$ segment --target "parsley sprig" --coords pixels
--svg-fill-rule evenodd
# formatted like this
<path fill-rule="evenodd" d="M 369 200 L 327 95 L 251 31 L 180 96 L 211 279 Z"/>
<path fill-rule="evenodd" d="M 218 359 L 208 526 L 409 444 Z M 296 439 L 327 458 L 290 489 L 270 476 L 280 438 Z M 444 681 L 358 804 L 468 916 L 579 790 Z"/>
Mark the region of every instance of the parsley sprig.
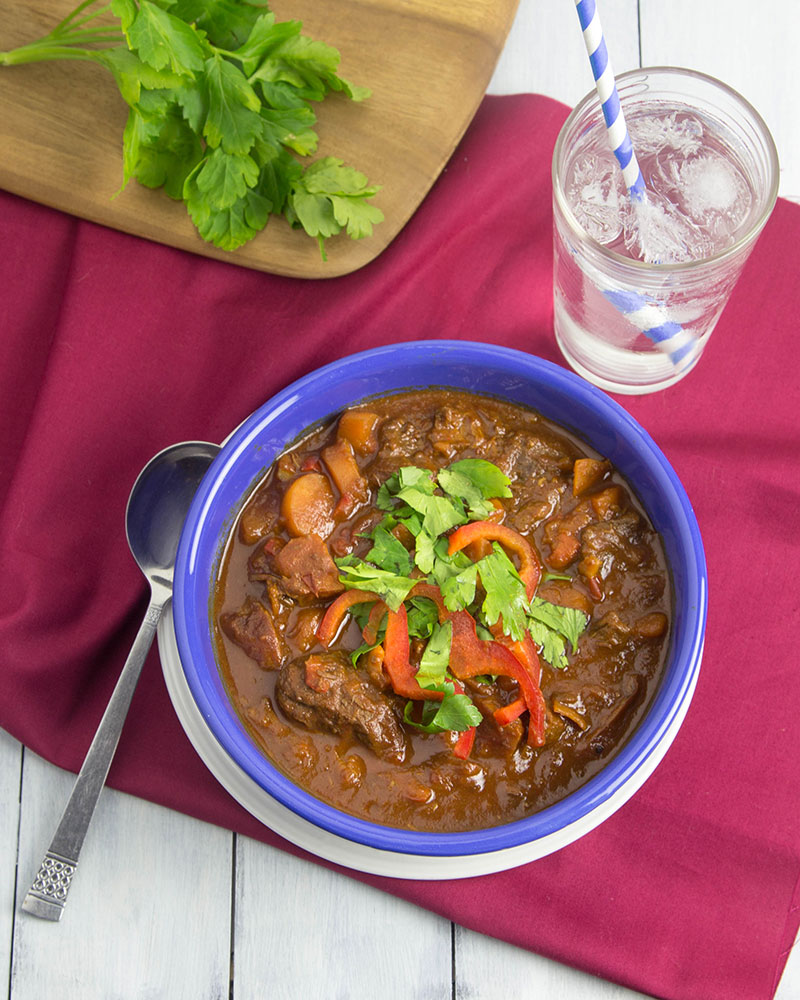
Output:
<path fill-rule="evenodd" d="M 162 188 L 171 198 L 183 201 L 201 237 L 223 250 L 234 250 L 254 237 L 267 223 L 270 215 L 279 215 L 317 240 L 324 259 L 326 239 L 343 231 L 355 240 L 369 235 L 384 216 L 369 200 L 379 190 L 359 171 L 330 155 L 304 166 L 300 159 L 317 152 L 316 116 L 310 105 L 334 91 L 359 102 L 370 93 L 338 76 L 339 54 L 335 48 L 303 35 L 300 21 L 278 22 L 265 3 L 228 0 L 84 0 L 44 38 L 0 55 L 0 67 L 54 59 L 88 59 L 108 68 L 130 110 L 123 135 L 123 190 L 132 177 L 147 187 Z"/>
<path fill-rule="evenodd" d="M 495 464 L 479 459 L 461 460 L 435 473 L 413 466 L 402 467 L 381 485 L 376 505 L 386 513 L 369 535 L 372 545 L 363 558 L 350 555 L 336 560 L 344 587 L 376 592 L 391 610 L 397 610 L 421 578 L 438 586 L 449 611 L 469 610 L 481 635 L 490 636 L 489 628 L 501 622 L 504 633 L 514 640 L 521 640 L 528 632 L 544 657 L 554 668 L 565 668 L 587 622 L 584 612 L 549 603 L 536 596 L 529 600 L 518 570 L 501 546 L 495 541 L 489 554 L 474 562 L 462 551 L 449 556 L 447 533 L 464 523 L 486 519 L 496 510 L 490 500 L 511 497 L 510 481 Z M 426 599 L 412 598 L 409 614 L 409 634 L 433 642 L 438 620 L 435 607 Z M 394 530 L 401 525 L 415 538 L 412 551 L 402 544 Z M 431 656 L 426 648 L 420 668 L 427 663 Z M 370 647 L 364 646 L 353 655 L 355 659 Z M 448 683 L 443 675 L 436 683 Z"/>
<path fill-rule="evenodd" d="M 463 691 L 458 691 L 447 673 L 451 647 L 452 625 L 448 622 L 441 624 L 437 623 L 433 625 L 429 640 L 422 655 L 416 677 L 420 686 L 429 690 L 442 692 L 444 696 L 441 701 L 423 701 L 416 704 L 408 700 L 404 709 L 404 721 L 426 732 L 433 733 L 448 731 L 461 732 L 483 721 L 480 711 Z M 414 717 L 416 710 L 420 713 L 418 717 Z"/>

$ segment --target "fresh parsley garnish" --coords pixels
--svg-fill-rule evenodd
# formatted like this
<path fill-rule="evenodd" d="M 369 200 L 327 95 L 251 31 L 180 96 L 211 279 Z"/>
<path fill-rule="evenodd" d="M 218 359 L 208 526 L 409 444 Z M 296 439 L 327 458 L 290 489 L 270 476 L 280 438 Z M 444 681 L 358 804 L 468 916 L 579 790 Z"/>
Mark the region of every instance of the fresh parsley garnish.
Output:
<path fill-rule="evenodd" d="M 413 726 L 427 733 L 439 733 L 447 731 L 461 732 L 481 723 L 482 717 L 480 711 L 466 694 L 456 693 L 454 685 L 446 681 L 432 689 L 442 691 L 445 697 L 440 701 L 407 702 L 404 711 L 404 721 Z M 414 718 L 415 712 L 420 713 L 418 718 Z"/>
<path fill-rule="evenodd" d="M 418 581 L 398 574 L 392 570 L 379 567 L 357 557 L 350 555 L 335 560 L 339 568 L 342 572 L 339 578 L 346 588 L 371 591 L 379 595 L 391 610 L 397 611 L 408 595 L 410 591 Z"/>
<path fill-rule="evenodd" d="M 568 666 L 568 647 L 575 653 L 579 636 L 588 623 L 584 612 L 558 606 L 534 596 L 530 601 L 516 566 L 499 543 L 493 542 L 491 552 L 475 562 L 462 551 L 448 553 L 448 532 L 462 524 L 485 519 L 495 509 L 490 500 L 510 497 L 509 479 L 495 464 L 479 459 L 460 460 L 435 473 L 415 466 L 403 466 L 379 487 L 377 505 L 386 514 L 369 536 L 373 543 L 363 560 L 351 555 L 336 560 L 345 587 L 374 591 L 395 611 L 405 601 L 416 582 L 426 581 L 438 586 L 448 611 L 468 610 L 475 620 L 479 637 L 490 642 L 498 625 L 511 640 L 521 641 L 528 632 L 546 660 L 556 669 Z M 436 647 L 438 616 L 434 604 L 426 599 L 412 598 L 408 608 L 409 634 L 435 644 L 422 655 L 426 677 Z M 394 532 L 402 526 L 415 541 L 410 552 Z M 413 577 L 415 568 L 423 577 Z"/>
<path fill-rule="evenodd" d="M 369 200 L 379 191 L 362 173 L 330 155 L 304 166 L 300 159 L 317 152 L 316 115 L 311 105 L 336 90 L 355 102 L 367 98 L 370 92 L 338 76 L 339 52 L 331 46 L 303 35 L 300 21 L 277 21 L 266 3 L 248 0 L 84 0 L 47 35 L 37 41 L 0 54 L 0 66 L 63 58 L 91 60 L 109 69 L 129 110 L 123 136 L 122 189 L 133 177 L 146 187 L 163 188 L 170 197 L 183 201 L 201 237 L 223 250 L 233 250 L 254 237 L 277 214 L 318 241 L 324 259 L 326 239 L 345 230 L 353 240 L 368 236 L 384 216 Z"/>
<path fill-rule="evenodd" d="M 569 643 L 573 653 L 577 650 L 578 640 L 587 623 L 587 616 L 578 609 L 558 606 L 534 596 L 529 609 L 530 619 L 528 627 L 534 641 L 541 646 L 544 658 L 554 666 L 560 668 L 566 667 L 568 663 L 565 643 Z"/>
<path fill-rule="evenodd" d="M 373 530 L 370 536 L 374 543 L 372 549 L 368 552 L 366 557 L 368 561 L 387 570 L 391 570 L 402 576 L 408 576 L 413 568 L 413 562 L 410 553 L 382 521 Z"/>
<path fill-rule="evenodd" d="M 452 626 L 450 622 L 442 624 L 436 623 L 432 629 L 431 634 L 421 658 L 416 678 L 421 687 L 437 689 L 444 682 L 449 661 L 452 635 Z"/>

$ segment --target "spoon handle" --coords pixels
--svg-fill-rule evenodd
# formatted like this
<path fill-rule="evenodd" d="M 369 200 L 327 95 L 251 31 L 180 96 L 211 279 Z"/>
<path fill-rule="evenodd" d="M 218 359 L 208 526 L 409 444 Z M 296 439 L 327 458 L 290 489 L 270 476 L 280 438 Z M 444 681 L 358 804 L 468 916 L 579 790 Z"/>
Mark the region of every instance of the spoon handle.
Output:
<path fill-rule="evenodd" d="M 153 641 L 158 623 L 169 594 L 166 590 L 163 594 L 154 592 L 142 623 L 78 775 L 54 836 L 22 905 L 23 910 L 41 918 L 56 921 L 60 919 L 86 834 L 118 744 L 119 738 L 144 661 Z"/>

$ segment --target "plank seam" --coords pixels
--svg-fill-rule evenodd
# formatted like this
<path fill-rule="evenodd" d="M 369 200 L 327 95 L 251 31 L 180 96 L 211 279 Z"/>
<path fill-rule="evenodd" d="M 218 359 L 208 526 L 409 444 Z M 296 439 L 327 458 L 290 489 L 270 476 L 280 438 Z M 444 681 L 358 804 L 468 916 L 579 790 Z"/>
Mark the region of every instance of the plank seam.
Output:
<path fill-rule="evenodd" d="M 237 870 L 238 836 L 236 832 L 232 832 L 231 873 L 231 896 L 229 953 L 230 957 L 228 1000 L 234 1000 L 235 992 L 235 938 L 236 916 Z"/>
<path fill-rule="evenodd" d="M 18 914 L 17 901 L 18 895 L 20 842 L 23 786 L 25 746 L 20 743 L 18 799 L 18 807 L 15 858 L 14 863 L 14 884 L 12 904 L 11 934 L 9 948 L 8 988 L 8 1000 L 12 1000 L 12 995 L 14 960 L 16 923 Z"/>

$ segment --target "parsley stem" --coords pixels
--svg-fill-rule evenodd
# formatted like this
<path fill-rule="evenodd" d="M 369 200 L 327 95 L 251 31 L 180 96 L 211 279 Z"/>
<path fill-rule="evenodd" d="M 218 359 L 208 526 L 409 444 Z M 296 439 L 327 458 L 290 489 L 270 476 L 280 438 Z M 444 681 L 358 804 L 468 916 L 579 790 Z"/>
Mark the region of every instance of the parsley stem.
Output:
<path fill-rule="evenodd" d="M 51 35 L 56 35 L 62 31 L 66 26 L 71 24 L 78 16 L 83 11 L 97 2 L 97 0 L 83 0 L 52 30 Z M 92 13 L 87 15 L 76 23 L 81 24 L 111 9 L 111 4 L 106 4 Z"/>
<path fill-rule="evenodd" d="M 124 36 L 118 24 L 96 25 L 86 26 L 100 15 L 111 12 L 111 5 L 106 3 L 89 13 L 82 13 L 99 0 L 82 0 L 50 33 L 35 41 L 6 52 L 0 52 L 0 65 L 12 66 L 54 59 L 96 59 L 94 51 L 85 47 L 91 45 L 118 45 L 124 43 Z"/>
<path fill-rule="evenodd" d="M 106 27 L 100 26 L 90 29 L 83 29 L 73 26 L 66 30 L 62 30 L 69 22 L 65 21 L 49 34 L 36 41 L 6 52 L 0 52 L 0 65 L 12 66 L 54 59 L 95 59 L 95 51 L 84 47 L 88 45 L 101 45 L 105 46 L 122 44 L 124 37 L 120 29 L 111 25 Z"/>
<path fill-rule="evenodd" d="M 99 54 L 98 50 L 83 49 L 73 46 L 63 46 L 54 44 L 44 45 L 39 42 L 7 52 L 0 52 L 0 65 L 11 66 L 58 59 L 81 59 L 96 60 Z"/>
<path fill-rule="evenodd" d="M 78 43 L 82 45 L 101 43 L 109 43 L 122 44 L 124 37 L 121 31 L 112 28 L 106 29 L 99 28 L 90 32 L 85 31 L 77 32 L 73 35 L 57 39 L 60 44 L 72 45 L 74 43 Z"/>

